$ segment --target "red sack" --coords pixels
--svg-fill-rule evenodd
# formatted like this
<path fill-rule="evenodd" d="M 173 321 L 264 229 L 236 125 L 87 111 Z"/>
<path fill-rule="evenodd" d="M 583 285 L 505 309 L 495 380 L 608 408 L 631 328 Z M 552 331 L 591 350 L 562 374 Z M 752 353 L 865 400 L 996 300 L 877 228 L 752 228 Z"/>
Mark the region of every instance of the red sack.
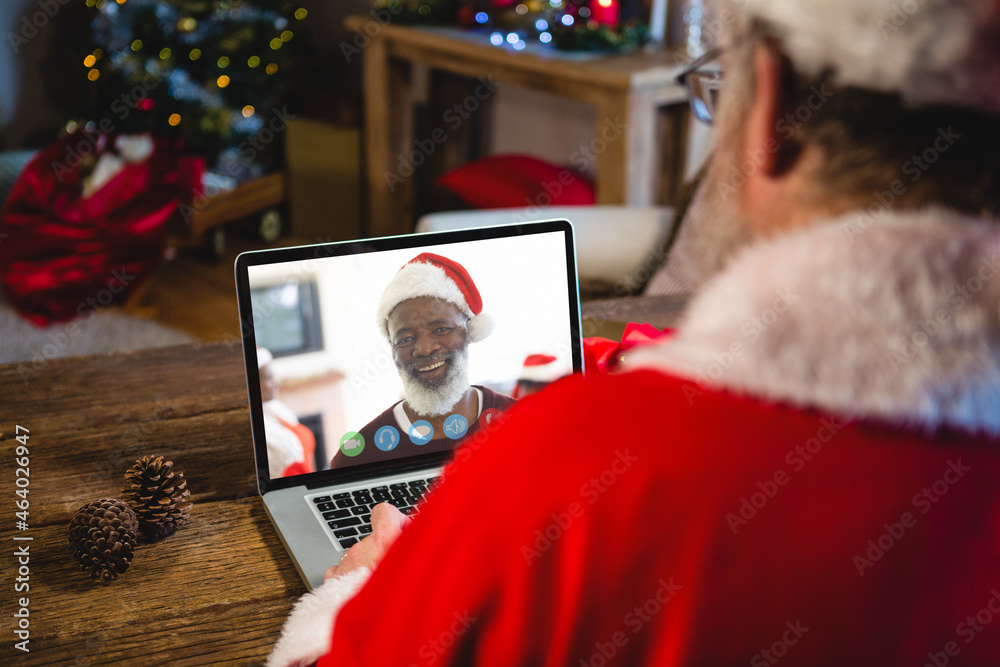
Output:
<path fill-rule="evenodd" d="M 190 167 L 190 161 L 183 161 L 162 141 L 157 141 L 151 155 L 140 163 L 129 163 L 88 198 L 82 193 L 86 175 L 80 165 L 93 160 L 114 147 L 114 136 L 77 132 L 40 151 L 25 167 L 12 188 L 0 216 L 0 281 L 7 301 L 27 319 L 40 326 L 76 317 L 99 308 L 125 302 L 131 292 L 151 274 L 162 258 L 166 237 L 166 225 L 180 203 L 190 196 L 191 175 L 180 173 Z"/>

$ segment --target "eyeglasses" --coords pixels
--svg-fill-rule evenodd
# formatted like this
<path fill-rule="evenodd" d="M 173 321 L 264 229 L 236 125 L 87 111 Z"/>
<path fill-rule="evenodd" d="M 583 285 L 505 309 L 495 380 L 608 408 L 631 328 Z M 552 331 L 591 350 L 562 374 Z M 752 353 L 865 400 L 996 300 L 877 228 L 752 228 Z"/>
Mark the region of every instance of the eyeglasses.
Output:
<path fill-rule="evenodd" d="M 705 67 L 718 59 L 722 52 L 721 47 L 709 51 L 694 61 L 676 77 L 676 81 L 681 85 L 685 86 L 691 108 L 697 118 L 705 123 L 712 124 L 717 113 L 719 96 L 723 82 L 723 73 L 720 69 Z"/>

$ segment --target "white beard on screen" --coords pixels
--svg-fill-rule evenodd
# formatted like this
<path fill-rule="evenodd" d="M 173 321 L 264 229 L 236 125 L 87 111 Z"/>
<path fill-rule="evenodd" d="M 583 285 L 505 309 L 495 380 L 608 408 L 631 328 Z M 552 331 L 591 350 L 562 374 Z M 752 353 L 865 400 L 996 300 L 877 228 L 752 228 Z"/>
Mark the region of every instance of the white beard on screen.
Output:
<path fill-rule="evenodd" d="M 432 384 L 414 377 L 406 368 L 398 368 L 403 385 L 406 404 L 419 415 L 427 417 L 434 417 L 448 414 L 470 387 L 468 369 L 468 345 L 448 358 L 447 374 Z M 415 363 L 411 366 L 423 366 L 433 361 L 433 359 L 425 359 Z"/>

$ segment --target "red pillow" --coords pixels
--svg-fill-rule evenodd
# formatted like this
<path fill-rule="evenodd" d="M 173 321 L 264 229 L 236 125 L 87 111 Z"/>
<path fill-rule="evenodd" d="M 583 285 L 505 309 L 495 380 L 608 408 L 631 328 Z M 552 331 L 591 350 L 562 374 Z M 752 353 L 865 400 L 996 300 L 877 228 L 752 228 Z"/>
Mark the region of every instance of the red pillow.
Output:
<path fill-rule="evenodd" d="M 591 180 L 569 168 L 559 166 L 531 156 L 511 154 L 491 156 L 457 168 L 441 176 L 436 183 L 476 208 L 500 208 L 559 205 L 592 205 L 595 201 L 594 186 Z"/>

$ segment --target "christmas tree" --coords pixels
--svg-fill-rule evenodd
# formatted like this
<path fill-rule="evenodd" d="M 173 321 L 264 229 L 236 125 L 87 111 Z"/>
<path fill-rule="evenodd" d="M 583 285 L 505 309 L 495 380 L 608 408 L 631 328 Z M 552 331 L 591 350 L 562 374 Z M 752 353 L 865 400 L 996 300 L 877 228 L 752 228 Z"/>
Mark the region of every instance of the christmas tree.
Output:
<path fill-rule="evenodd" d="M 379 0 L 375 9 L 383 15 L 391 16 L 394 22 L 405 24 L 432 24 L 455 25 L 467 29 L 490 30 L 490 42 L 496 46 L 522 50 L 533 40 L 562 50 L 624 52 L 634 51 L 645 43 L 648 29 L 642 22 L 642 0 Z"/>
<path fill-rule="evenodd" d="M 308 11 L 286 0 L 87 0 L 89 31 L 75 66 L 87 80 L 85 113 L 79 115 L 80 102 L 68 128 L 82 127 L 103 132 L 148 133 L 174 140 L 186 152 L 204 156 L 210 169 L 218 159 L 243 161 L 246 173 L 235 174 L 230 164 L 228 174 L 249 178 L 281 158 L 275 139 L 288 116 L 286 96 L 295 84 L 296 42 L 302 42 L 300 33 Z"/>

